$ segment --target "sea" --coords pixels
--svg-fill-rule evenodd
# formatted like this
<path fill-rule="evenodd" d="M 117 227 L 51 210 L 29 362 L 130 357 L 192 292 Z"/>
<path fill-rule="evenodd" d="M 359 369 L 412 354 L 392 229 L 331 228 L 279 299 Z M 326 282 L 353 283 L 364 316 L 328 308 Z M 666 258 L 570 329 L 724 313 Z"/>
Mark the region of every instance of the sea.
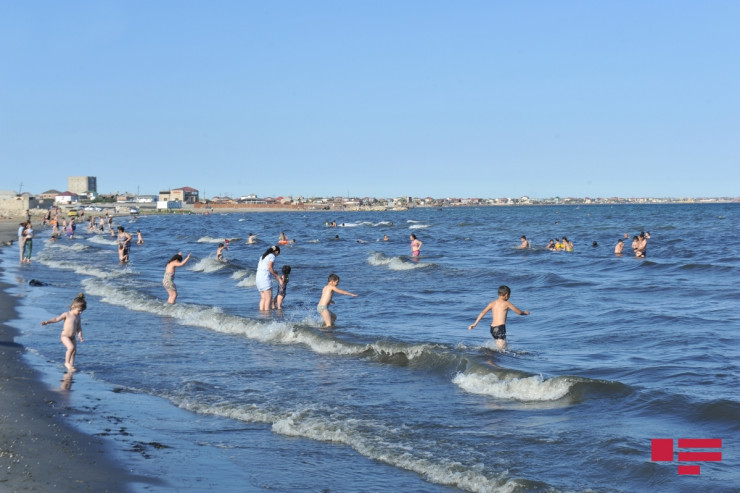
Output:
<path fill-rule="evenodd" d="M 58 393 L 57 403 L 72 426 L 102 438 L 118 462 L 135 476 L 130 491 L 513 492 L 740 492 L 740 203 L 427 208 L 380 212 L 309 211 L 305 212 L 177 214 L 114 218 L 113 226 L 143 236 L 144 244 L 132 244 L 129 264 L 119 264 L 115 237 L 78 226 L 74 238 L 51 239 L 50 229 L 37 228 L 31 265 L 19 265 L 17 247 L 0 250 L 4 279 L 19 308 L 15 326 L 29 362 Z M 274 267 L 292 267 L 282 311 L 260 312 L 255 276 L 258 259 L 283 231 L 294 243 L 282 246 Z M 41 326 L 39 322 L 65 312 L 79 291 L 87 295 L 88 307 L 82 316 L 85 341 L 78 345 L 77 374 L 65 374 L 60 324 Z M 472 330 L 468 329 L 503 284 L 511 289 L 510 301 L 529 316 L 508 312 L 506 350 L 499 351 L 489 332 L 490 314 Z M 340 276 L 339 288 L 359 296 L 334 295 L 335 328 L 325 330 L 315 306 L 331 272 Z M 162 279 L 167 260 L 178 252 L 193 253 L 190 262 L 176 271 L 177 303 L 169 306 Z M 630 239 L 642 231 L 651 234 L 645 259 L 633 256 Z M 574 252 L 548 251 L 547 241 L 566 236 L 574 243 Z M 420 258 L 410 256 L 410 233 L 423 242 Z M 216 260 L 216 248 L 228 240 L 224 263 Z M 614 246 L 626 235 L 624 255 L 614 255 Z M 517 249 L 524 234 L 532 244 L 529 249 Z M 259 237 L 255 245 L 245 243 L 250 232 Z"/>

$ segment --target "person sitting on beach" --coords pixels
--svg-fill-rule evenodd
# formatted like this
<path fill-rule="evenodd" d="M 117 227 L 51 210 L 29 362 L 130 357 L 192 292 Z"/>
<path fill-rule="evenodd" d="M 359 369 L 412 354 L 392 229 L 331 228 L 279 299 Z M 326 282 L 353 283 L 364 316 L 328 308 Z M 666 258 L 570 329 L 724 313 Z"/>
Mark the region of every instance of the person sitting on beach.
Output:
<path fill-rule="evenodd" d="M 176 286 L 174 282 L 176 268 L 184 265 L 189 261 L 191 254 L 189 253 L 183 260 L 182 251 L 175 255 L 167 262 L 162 284 L 168 293 L 168 304 L 175 304 L 178 295 Z"/>
<path fill-rule="evenodd" d="M 621 256 L 623 252 L 624 244 L 623 239 L 618 239 L 618 240 L 614 250 L 614 253 L 619 256 Z"/>
<path fill-rule="evenodd" d="M 520 249 L 526 249 L 530 247 L 529 243 L 526 237 L 527 236 L 522 235 L 520 241 L 521 239 L 521 244 L 516 248 Z"/>
<path fill-rule="evenodd" d="M 218 245 L 216 257 L 218 261 L 222 262 L 224 261 L 223 254 L 223 250 L 229 250 L 229 247 L 224 245 L 224 243 L 219 243 Z"/>
<path fill-rule="evenodd" d="M 491 334 L 495 341 L 499 350 L 504 350 L 506 347 L 506 323 L 508 310 L 512 310 L 520 315 L 529 315 L 529 311 L 522 311 L 508 301 L 510 296 L 511 291 L 508 286 L 503 285 L 498 288 L 498 298 L 489 303 L 478 316 L 475 322 L 468 327 L 468 331 L 474 329 L 488 311 L 492 311 L 492 324 L 490 330 Z"/>
<path fill-rule="evenodd" d="M 321 297 L 317 306 L 317 311 L 322 317 L 326 328 L 332 327 L 337 318 L 335 314 L 328 309 L 329 305 L 334 304 L 332 299 L 334 292 L 354 297 L 359 295 L 342 290 L 337 287 L 340 280 L 340 277 L 333 273 L 329 275 L 327 285 L 323 288 Z"/>
<path fill-rule="evenodd" d="M 122 263 L 126 263 L 129 261 L 130 245 L 132 238 L 130 234 L 125 232 L 124 226 L 118 226 L 118 239 L 119 261 Z"/>
<path fill-rule="evenodd" d="M 273 309 L 282 310 L 282 303 L 286 295 L 286 291 L 287 285 L 289 281 L 289 276 L 291 272 L 291 267 L 288 265 L 284 265 L 281 269 L 282 279 L 282 283 L 280 283 L 278 287 L 277 294 L 273 301 L 272 306 Z"/>
<path fill-rule="evenodd" d="M 77 371 L 74 365 L 76 354 L 76 345 L 75 336 L 77 336 L 80 342 L 84 342 L 81 325 L 81 314 L 87 307 L 85 298 L 83 293 L 80 293 L 73 301 L 68 312 L 66 312 L 55 318 L 41 322 L 42 326 L 64 320 L 63 329 L 60 336 L 60 340 L 66 348 L 65 361 L 65 366 L 69 372 Z"/>

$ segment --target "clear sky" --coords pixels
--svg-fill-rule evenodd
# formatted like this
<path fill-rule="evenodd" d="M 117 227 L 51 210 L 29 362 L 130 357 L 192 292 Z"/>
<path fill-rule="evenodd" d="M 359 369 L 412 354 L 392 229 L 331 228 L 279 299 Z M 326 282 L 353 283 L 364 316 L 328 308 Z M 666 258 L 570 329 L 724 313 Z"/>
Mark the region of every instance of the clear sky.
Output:
<path fill-rule="evenodd" d="M 0 0 L 0 188 L 39 193 L 48 189 L 66 190 L 68 176 L 97 176 L 99 192 L 151 193 L 189 185 L 208 195 L 245 195 L 479 197 L 740 196 L 740 3 L 736 1 L 406 1 L 402 0 L 160 1 Z"/>

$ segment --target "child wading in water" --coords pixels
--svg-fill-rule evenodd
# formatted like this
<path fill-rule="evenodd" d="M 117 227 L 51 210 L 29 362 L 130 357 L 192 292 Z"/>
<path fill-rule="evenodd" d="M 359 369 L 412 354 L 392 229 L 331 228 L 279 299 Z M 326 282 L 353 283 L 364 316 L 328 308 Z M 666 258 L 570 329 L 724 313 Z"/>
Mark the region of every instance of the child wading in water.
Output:
<path fill-rule="evenodd" d="M 218 245 L 216 257 L 218 261 L 223 262 L 224 260 L 223 254 L 223 250 L 229 250 L 229 247 L 223 243 L 219 243 Z"/>
<path fill-rule="evenodd" d="M 340 279 L 338 275 L 331 273 L 328 278 L 328 284 L 323 289 L 321 298 L 317 306 L 317 311 L 322 317 L 327 328 L 332 327 L 336 319 L 336 315 L 328 309 L 329 305 L 335 303 L 332 301 L 333 293 L 337 293 L 355 297 L 359 295 L 342 290 L 337 287 Z"/>
<path fill-rule="evenodd" d="M 284 265 L 281 270 L 282 274 L 282 282 L 279 284 L 277 294 L 273 301 L 272 306 L 273 309 L 282 309 L 282 303 L 286 295 L 286 288 L 289 281 L 289 276 L 292 268 L 288 265 Z"/>
<path fill-rule="evenodd" d="M 524 311 L 520 310 L 508 301 L 510 296 L 511 291 L 508 286 L 503 285 L 498 288 L 498 299 L 492 301 L 486 307 L 478 316 L 475 322 L 469 326 L 468 330 L 474 329 L 488 311 L 492 311 L 492 324 L 490 329 L 492 337 L 496 340 L 497 346 L 500 350 L 506 349 L 506 321 L 509 308 L 520 315 L 529 315 L 529 311 Z"/>
<path fill-rule="evenodd" d="M 178 254 L 174 255 L 167 263 L 163 279 L 163 286 L 167 291 L 169 296 L 168 301 L 169 304 L 175 304 L 178 294 L 174 280 L 176 268 L 184 265 L 189 261 L 191 254 L 189 253 L 183 260 L 182 252 L 178 252 Z"/>
<path fill-rule="evenodd" d="M 75 336 L 77 336 L 80 342 L 84 342 L 81 325 L 81 314 L 86 308 L 86 302 L 84 294 L 80 293 L 73 301 L 69 311 L 64 313 L 57 317 L 46 321 L 40 322 L 42 326 L 64 320 L 64 323 L 60 338 L 62 344 L 66 347 L 65 366 L 70 373 L 76 371 L 74 365 L 76 353 L 76 345 Z"/>

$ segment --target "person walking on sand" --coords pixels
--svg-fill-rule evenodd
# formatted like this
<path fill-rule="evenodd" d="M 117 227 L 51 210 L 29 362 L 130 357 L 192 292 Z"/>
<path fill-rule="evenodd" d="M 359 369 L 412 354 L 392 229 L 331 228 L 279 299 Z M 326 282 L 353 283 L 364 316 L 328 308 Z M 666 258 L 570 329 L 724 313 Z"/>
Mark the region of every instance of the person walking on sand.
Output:
<path fill-rule="evenodd" d="M 423 243 L 419 240 L 417 238 L 415 234 L 411 234 L 409 238 L 410 238 L 411 241 L 410 246 L 413 258 L 414 257 L 419 257 L 420 253 L 420 247 L 421 249 Z"/>
<path fill-rule="evenodd" d="M 272 292 L 272 285 L 271 274 L 278 280 L 279 286 L 282 285 L 282 278 L 274 271 L 274 263 L 276 258 L 280 253 L 280 248 L 273 245 L 266 250 L 260 258 L 257 269 L 256 276 L 256 285 L 260 295 L 259 311 L 269 311 L 273 299 Z"/>
<path fill-rule="evenodd" d="M 492 324 L 490 330 L 492 336 L 496 342 L 498 349 L 502 350 L 506 349 L 506 323 L 508 310 L 512 310 L 520 315 L 529 315 L 530 311 L 522 311 L 508 301 L 510 296 L 511 291 L 508 286 L 503 285 L 498 288 L 498 298 L 489 303 L 478 316 L 475 322 L 468 327 L 468 331 L 474 329 L 488 311 L 492 311 Z"/>
<path fill-rule="evenodd" d="M 68 311 L 55 318 L 41 322 L 42 326 L 64 320 L 63 329 L 60 336 L 61 343 L 66 347 L 65 362 L 65 366 L 70 373 L 78 370 L 74 366 L 76 354 L 76 343 L 75 336 L 77 336 L 80 342 L 84 342 L 81 325 L 81 314 L 87 307 L 86 301 L 83 293 L 80 293 L 73 301 Z"/>
<path fill-rule="evenodd" d="M 24 240 L 23 257 L 22 262 L 30 264 L 31 262 L 31 258 L 33 243 L 34 232 L 30 221 L 26 221 L 26 227 L 23 232 Z"/>
<path fill-rule="evenodd" d="M 162 284 L 168 293 L 168 304 L 175 304 L 178 295 L 175 283 L 174 282 L 176 268 L 184 265 L 189 261 L 191 254 L 189 253 L 183 260 L 182 252 L 179 252 L 169 260 L 166 266 Z"/>
<path fill-rule="evenodd" d="M 317 311 L 322 317 L 326 328 L 332 327 L 337 318 L 335 314 L 328 309 L 329 305 L 334 304 L 332 299 L 334 292 L 354 297 L 359 295 L 342 290 L 337 287 L 340 280 L 340 277 L 333 273 L 329 275 L 327 285 L 323 288 L 321 297 L 317 306 Z"/>
<path fill-rule="evenodd" d="M 26 241 L 25 235 L 25 231 L 28 225 L 27 221 L 19 223 L 18 234 L 19 256 L 20 254 L 19 260 L 22 264 L 24 261 L 24 257 L 25 239 Z"/>

